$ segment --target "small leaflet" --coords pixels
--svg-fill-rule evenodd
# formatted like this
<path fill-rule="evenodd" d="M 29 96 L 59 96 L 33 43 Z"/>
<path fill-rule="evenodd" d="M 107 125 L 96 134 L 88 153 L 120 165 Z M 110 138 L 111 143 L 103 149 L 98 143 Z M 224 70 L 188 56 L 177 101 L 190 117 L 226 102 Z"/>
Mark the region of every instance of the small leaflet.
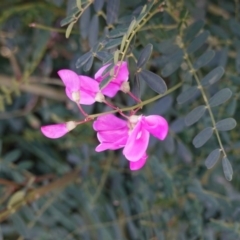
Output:
<path fill-rule="evenodd" d="M 212 151 L 208 156 L 205 161 L 205 164 L 208 169 L 211 169 L 217 162 L 220 156 L 220 149 L 216 149 Z"/>
<path fill-rule="evenodd" d="M 199 148 L 203 146 L 211 137 L 213 133 L 213 129 L 212 127 L 208 127 L 204 129 L 194 137 L 193 142 L 193 146 L 194 144 L 195 148 Z"/>
<path fill-rule="evenodd" d="M 206 110 L 206 106 L 205 105 L 201 105 L 195 108 L 189 113 L 188 114 L 185 118 L 185 122 L 187 126 L 190 126 L 198 121 L 199 121 L 199 120 L 204 114 Z"/>
<path fill-rule="evenodd" d="M 225 156 L 222 160 L 222 164 L 223 170 L 225 177 L 228 181 L 231 181 L 232 180 L 233 170 L 231 164 L 227 158 Z"/>
<path fill-rule="evenodd" d="M 213 96 L 209 99 L 209 104 L 211 107 L 215 107 L 220 105 L 224 103 L 231 98 L 232 94 L 232 92 L 229 88 L 225 88 L 223 89 L 218 92 Z"/>
<path fill-rule="evenodd" d="M 225 119 L 224 119 L 216 123 L 216 129 L 220 131 L 227 131 L 231 130 L 235 128 L 237 124 L 235 119 L 231 118 L 227 118 Z"/>

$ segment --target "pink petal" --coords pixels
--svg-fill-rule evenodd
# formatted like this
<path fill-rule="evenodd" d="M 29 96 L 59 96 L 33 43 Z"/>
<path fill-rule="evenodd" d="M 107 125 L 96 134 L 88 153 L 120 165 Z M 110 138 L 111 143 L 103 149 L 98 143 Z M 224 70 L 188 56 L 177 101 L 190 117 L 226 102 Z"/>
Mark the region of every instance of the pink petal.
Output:
<path fill-rule="evenodd" d="M 145 153 L 143 157 L 139 160 L 135 162 L 130 162 L 129 164 L 130 170 L 134 171 L 137 170 L 141 169 L 145 164 L 148 157 L 146 153 Z"/>
<path fill-rule="evenodd" d="M 80 88 L 80 81 L 78 76 L 74 71 L 66 69 L 63 69 L 58 71 L 58 74 L 66 87 L 67 88 L 72 92 L 78 91 Z"/>
<path fill-rule="evenodd" d="M 101 90 L 104 95 L 109 97 L 111 98 L 115 96 L 119 90 L 120 90 L 121 86 L 115 83 L 111 82 L 106 86 L 106 87 Z"/>
<path fill-rule="evenodd" d="M 95 151 L 97 152 L 100 152 L 106 150 L 116 150 L 123 147 L 124 146 L 120 146 L 113 143 L 101 143 L 96 147 Z"/>
<path fill-rule="evenodd" d="M 121 87 L 121 85 L 123 82 L 128 80 L 129 76 L 129 72 L 127 62 L 122 62 L 122 63 L 118 72 L 118 74 L 114 80 L 112 81 L 116 83 L 118 83 Z M 117 71 L 119 67 L 120 66 L 115 66 L 115 70 L 114 68 L 115 73 L 117 73 Z M 120 63 L 121 62 L 117 63 L 120 64 Z"/>
<path fill-rule="evenodd" d="M 100 91 L 99 87 L 99 83 L 95 81 L 95 80 L 91 78 L 86 76 L 80 75 L 79 77 L 81 84 L 81 85 L 80 89 L 83 90 L 81 89 L 95 93 L 99 92 Z"/>
<path fill-rule="evenodd" d="M 93 104 L 95 101 L 95 96 L 96 94 L 92 92 L 81 89 L 80 90 L 80 102 L 79 102 L 80 104 L 89 105 Z M 72 93 L 67 87 L 65 90 L 66 94 L 70 100 L 71 99 L 73 101 L 72 97 Z"/>
<path fill-rule="evenodd" d="M 94 79 L 99 82 L 100 82 L 104 79 L 103 78 L 107 76 L 106 73 L 103 77 L 102 75 L 105 70 L 110 64 L 106 64 L 108 65 L 105 65 L 98 70 L 95 74 Z"/>
<path fill-rule="evenodd" d="M 120 67 L 115 65 L 114 70 L 115 74 L 118 71 L 118 75 L 114 78 L 111 81 L 106 87 L 102 89 L 102 93 L 107 96 L 110 97 L 112 97 L 116 95 L 116 94 L 120 89 L 123 82 L 128 80 L 129 74 L 127 63 L 128 62 L 122 62 L 122 63 L 119 70 L 117 69 Z M 108 73 L 106 73 L 103 77 L 102 75 L 104 71 L 110 64 L 108 64 L 99 69 L 95 75 L 95 77 L 96 81 L 100 82 L 110 74 Z M 120 64 L 120 63 L 121 62 L 117 63 Z"/>
<path fill-rule="evenodd" d="M 112 114 L 106 114 L 108 115 L 104 115 L 97 118 L 98 119 L 94 121 L 93 126 L 94 130 L 97 131 L 114 130 L 124 128 L 126 129 L 127 127 L 127 122 L 119 118 Z"/>
<path fill-rule="evenodd" d="M 143 156 L 146 151 L 148 145 L 149 139 L 149 133 L 146 129 L 142 127 L 142 125 L 141 121 L 138 121 L 138 122 L 131 133 L 126 144 L 125 148 L 123 149 L 123 153 L 128 160 L 131 161 L 137 161 Z"/>
<path fill-rule="evenodd" d="M 168 131 L 168 123 L 165 118 L 162 117 L 157 115 L 150 115 L 152 116 L 143 117 L 142 120 L 143 127 L 154 136 L 159 139 L 162 140 L 163 140 L 166 138 Z"/>
<path fill-rule="evenodd" d="M 126 129 L 116 129 L 118 130 L 101 131 L 98 132 L 97 135 L 99 141 L 102 142 L 114 142 L 123 145 L 125 145 L 127 141 L 128 137 L 128 130 Z"/>
<path fill-rule="evenodd" d="M 44 126 L 41 127 L 41 131 L 46 137 L 54 139 L 59 138 L 63 136 L 67 133 L 69 132 L 69 131 L 66 126 L 66 123 L 59 123 L 61 124 L 57 124 Z"/>

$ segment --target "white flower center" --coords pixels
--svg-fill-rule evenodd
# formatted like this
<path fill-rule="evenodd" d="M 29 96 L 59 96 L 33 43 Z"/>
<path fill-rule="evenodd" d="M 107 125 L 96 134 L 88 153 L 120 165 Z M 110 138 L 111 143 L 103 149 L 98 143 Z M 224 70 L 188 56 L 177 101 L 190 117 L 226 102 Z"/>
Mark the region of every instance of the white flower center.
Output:
<path fill-rule="evenodd" d="M 103 102 L 105 99 L 104 95 L 100 92 L 98 92 L 95 97 L 95 100 L 98 102 Z"/>
<path fill-rule="evenodd" d="M 80 92 L 78 91 L 76 92 L 72 92 L 72 97 L 73 101 L 78 102 L 80 101 Z"/>
<path fill-rule="evenodd" d="M 69 131 L 73 130 L 77 125 L 76 122 L 72 121 L 68 121 L 70 122 L 66 122 L 66 127 L 68 130 Z"/>

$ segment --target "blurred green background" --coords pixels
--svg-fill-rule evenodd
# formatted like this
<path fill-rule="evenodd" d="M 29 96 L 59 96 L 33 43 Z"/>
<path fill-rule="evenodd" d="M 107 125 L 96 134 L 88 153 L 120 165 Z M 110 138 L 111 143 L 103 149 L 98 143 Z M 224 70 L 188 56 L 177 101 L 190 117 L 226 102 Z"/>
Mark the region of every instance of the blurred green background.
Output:
<path fill-rule="evenodd" d="M 194 107 L 203 104 L 202 97 L 196 96 L 189 104 L 179 105 L 176 100 L 181 91 L 179 89 L 167 96 L 143 108 L 141 112 L 145 114 L 156 114 L 164 116 L 170 122 L 170 132 L 168 138 L 162 142 L 151 139 L 148 150 L 150 159 L 142 170 L 135 172 L 129 170 L 128 163 L 120 151 L 95 152 L 98 141 L 90 123 L 79 126 L 61 139 L 49 140 L 40 133 L 40 126 L 80 119 L 81 115 L 75 105 L 65 95 L 62 83 L 57 74 L 57 70 L 65 68 L 74 70 L 79 74 L 93 76 L 103 62 L 95 58 L 89 71 L 84 72 L 82 67 L 76 68 L 76 62 L 83 54 L 91 50 L 93 45 L 104 36 L 105 27 L 122 26 L 126 29 L 132 16 L 139 13 L 138 7 L 152 1 L 113 1 L 113 6 L 104 0 L 102 10 L 98 11 L 91 5 L 87 13 L 75 23 L 70 37 L 66 40 L 65 33 L 66 27 L 60 27 L 60 21 L 70 14 L 72 6 L 76 5 L 76 0 L 46 0 L 42 1 L 2 0 L 0 6 L 0 133 L 1 137 L 0 178 L 0 240 L 88 240 L 93 239 L 108 240 L 233 240 L 240 239 L 240 205 L 239 150 L 240 142 L 238 125 L 234 131 L 220 133 L 223 144 L 234 169 L 233 180 L 230 182 L 225 179 L 220 161 L 209 171 L 203 163 L 207 156 L 218 145 L 214 136 L 203 148 L 197 149 L 192 145 L 192 140 L 197 133 L 211 122 L 207 114 L 196 124 L 190 127 L 185 127 L 184 118 Z M 184 60 L 175 55 L 177 42 L 181 36 L 181 31 L 196 21 L 200 27 L 195 26 L 189 36 L 193 39 L 198 32 L 205 30 L 209 31 L 208 37 L 191 57 L 193 62 L 207 50 L 212 49 L 216 55 L 198 72 L 200 79 L 218 65 L 225 68 L 225 73 L 220 82 L 209 89 L 208 96 L 227 86 L 233 93 L 232 98 L 225 104 L 214 110 L 214 116 L 219 120 L 230 116 L 239 121 L 240 45 L 239 0 L 206 0 L 186 1 L 168 0 L 166 4 L 166 10 L 155 15 L 136 35 L 131 45 L 127 58 L 129 62 L 131 87 L 135 90 L 136 83 L 134 79 L 135 63 L 131 53 L 137 56 L 147 43 L 153 43 L 153 52 L 147 65 L 148 69 L 163 77 L 169 88 L 180 82 L 185 82 L 183 88 L 194 83 Z M 113 100 L 117 106 L 131 106 L 134 102 L 122 93 Z M 143 81 L 140 91 L 144 100 L 156 95 Z M 89 113 L 97 113 L 107 110 L 102 103 L 83 108 Z M 112 7 L 119 5 L 117 12 L 118 17 L 112 25 L 106 22 Z M 113 53 L 117 49 L 111 46 L 108 52 Z M 97 26 L 92 18 L 97 16 Z"/>

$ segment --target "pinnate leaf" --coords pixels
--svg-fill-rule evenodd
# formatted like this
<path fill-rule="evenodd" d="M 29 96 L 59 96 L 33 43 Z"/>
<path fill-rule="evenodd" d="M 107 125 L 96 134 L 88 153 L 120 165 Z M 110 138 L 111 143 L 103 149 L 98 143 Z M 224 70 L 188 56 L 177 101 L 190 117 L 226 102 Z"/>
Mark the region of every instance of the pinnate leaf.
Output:
<path fill-rule="evenodd" d="M 185 122 L 187 126 L 190 126 L 195 123 L 202 117 L 206 110 L 206 106 L 205 105 L 201 105 L 195 108 L 189 113 L 188 114 L 185 118 Z"/>
<path fill-rule="evenodd" d="M 196 94 L 198 90 L 197 86 L 193 86 L 189 88 L 180 94 L 177 98 L 178 103 L 181 104 L 182 104 L 190 99 Z"/>
<path fill-rule="evenodd" d="M 158 75 L 150 71 L 146 70 L 143 70 L 139 73 L 138 73 L 140 81 L 145 81 L 151 89 L 160 94 L 162 94 L 166 92 L 167 91 L 167 87 L 165 81 Z"/>
<path fill-rule="evenodd" d="M 225 88 L 223 89 L 218 92 L 213 96 L 211 97 L 209 101 L 209 105 L 212 107 L 218 106 L 224 103 L 231 98 L 232 94 L 231 90 L 229 88 Z"/>
<path fill-rule="evenodd" d="M 196 37 L 189 45 L 187 48 L 187 52 L 190 53 L 192 53 L 199 49 L 206 41 L 209 36 L 209 31 L 205 31 L 203 32 Z"/>
<path fill-rule="evenodd" d="M 92 53 L 90 52 L 88 52 L 86 53 L 79 58 L 78 59 L 76 63 L 76 68 L 79 68 L 88 62 L 88 60 L 92 57 Z"/>
<path fill-rule="evenodd" d="M 210 169 L 215 165 L 218 160 L 220 156 L 220 149 L 216 149 L 212 151 L 208 156 L 205 161 L 205 164 L 208 169 Z"/>
<path fill-rule="evenodd" d="M 194 137 L 193 141 L 193 145 L 197 148 L 201 147 L 202 146 L 209 140 L 213 133 L 213 129 L 212 127 L 208 127 L 204 129 Z"/>
<path fill-rule="evenodd" d="M 208 86 L 213 84 L 220 80 L 224 73 L 224 68 L 220 66 L 214 69 L 209 73 L 202 79 L 201 84 L 204 86 Z"/>
<path fill-rule="evenodd" d="M 195 22 L 187 28 L 186 29 L 184 32 L 184 42 L 186 42 L 190 41 L 194 38 L 204 25 L 204 21 L 200 20 Z"/>
<path fill-rule="evenodd" d="M 216 126 L 217 130 L 222 131 L 227 131 L 231 130 L 236 127 L 237 124 L 235 119 L 231 118 L 228 118 L 224 119 L 216 123 Z"/>
<path fill-rule="evenodd" d="M 138 68 L 142 68 L 147 62 L 149 59 L 152 52 L 153 46 L 152 44 L 147 44 L 143 50 L 141 52 L 137 62 L 137 66 Z"/>
<path fill-rule="evenodd" d="M 194 69 L 198 69 L 204 66 L 213 59 L 213 58 L 215 54 L 216 53 L 212 50 L 208 51 L 207 51 L 203 54 L 195 61 L 193 65 Z"/>
<path fill-rule="evenodd" d="M 116 20 L 118 16 L 119 8 L 120 4 L 120 0 L 108 0 L 107 3 L 107 24 L 113 24 Z"/>
<path fill-rule="evenodd" d="M 231 181 L 232 180 L 233 170 L 231 164 L 227 158 L 225 156 L 222 160 L 222 164 L 223 170 L 225 177 L 228 181 Z"/>

